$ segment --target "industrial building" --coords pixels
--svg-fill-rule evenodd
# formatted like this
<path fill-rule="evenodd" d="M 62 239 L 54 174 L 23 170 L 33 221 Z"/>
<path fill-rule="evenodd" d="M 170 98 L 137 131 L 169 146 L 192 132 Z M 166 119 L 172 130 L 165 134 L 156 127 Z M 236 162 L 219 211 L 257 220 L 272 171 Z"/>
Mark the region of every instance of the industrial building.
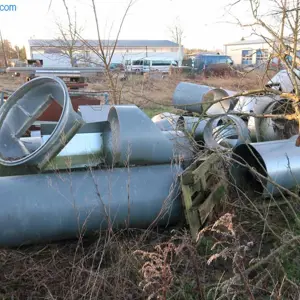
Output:
<path fill-rule="evenodd" d="M 183 47 L 171 41 L 165 40 L 118 40 L 116 46 L 112 59 L 112 63 L 120 63 L 130 59 L 141 59 L 149 56 L 154 57 L 167 57 L 176 60 L 182 56 L 183 51 Z M 38 59 L 43 60 L 43 64 L 45 67 L 50 66 L 71 66 L 70 58 L 66 53 L 72 41 L 63 41 L 58 39 L 54 40 L 40 39 L 30 39 L 26 48 L 27 59 Z M 96 63 L 101 63 L 101 61 L 94 51 L 99 49 L 99 44 L 97 40 L 87 40 L 83 42 L 79 41 L 74 41 L 75 56 L 78 64 L 88 64 L 92 65 Z M 107 55 L 110 55 L 114 46 L 114 41 L 108 41 L 106 40 L 101 42 L 104 46 Z"/>
<path fill-rule="evenodd" d="M 236 65 L 258 65 L 268 60 L 269 56 L 272 52 L 272 48 L 266 41 L 262 39 L 256 40 L 243 40 L 236 42 L 224 44 L 224 48 L 225 54 L 231 56 L 231 57 Z"/>

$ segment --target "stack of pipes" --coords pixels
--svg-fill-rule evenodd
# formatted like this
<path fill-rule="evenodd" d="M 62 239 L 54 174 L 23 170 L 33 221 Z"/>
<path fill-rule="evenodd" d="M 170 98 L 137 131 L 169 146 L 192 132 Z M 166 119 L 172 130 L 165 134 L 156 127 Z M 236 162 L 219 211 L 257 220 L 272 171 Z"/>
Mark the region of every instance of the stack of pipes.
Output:
<path fill-rule="evenodd" d="M 2 208 L 0 214 L 0 246 L 14 246 L 76 237 L 104 229 L 114 229 L 132 227 L 146 228 L 150 226 L 166 226 L 179 222 L 182 212 L 178 176 L 193 159 L 193 145 L 187 135 L 178 131 L 161 131 L 144 112 L 134 105 L 114 106 L 105 105 L 87 106 L 80 106 L 78 111 L 73 110 L 66 84 L 58 77 L 40 77 L 29 81 L 12 94 L 0 109 L 0 137 L 3 142 L 0 146 L 0 202 Z M 40 130 L 31 131 L 32 125 L 54 100 L 63 108 L 58 122 L 41 122 Z"/>
<path fill-rule="evenodd" d="M 255 96 L 235 96 L 236 92 L 181 81 L 177 86 L 173 95 L 173 107 L 191 113 L 196 113 L 197 116 L 189 116 L 163 113 L 151 119 L 162 130 L 179 130 L 189 133 L 196 141 L 204 143 L 205 147 L 212 150 L 232 150 L 232 157 L 233 161 L 230 173 L 234 183 L 241 189 L 251 191 L 256 195 L 262 195 L 268 197 L 282 194 L 283 190 L 278 187 L 282 186 L 285 190 L 295 188 L 300 180 L 300 163 L 297 159 L 297 155 L 300 155 L 300 149 L 295 144 L 299 128 L 298 122 L 294 120 L 254 117 L 258 115 L 279 115 L 295 113 L 294 107 L 290 101 L 272 93 Z"/>

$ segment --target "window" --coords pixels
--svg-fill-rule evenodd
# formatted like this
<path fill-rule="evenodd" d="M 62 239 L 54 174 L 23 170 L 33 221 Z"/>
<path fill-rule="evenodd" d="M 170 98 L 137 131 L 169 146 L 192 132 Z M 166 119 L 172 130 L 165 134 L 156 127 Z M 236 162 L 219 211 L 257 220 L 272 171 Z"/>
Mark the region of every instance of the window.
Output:
<path fill-rule="evenodd" d="M 252 50 L 242 50 L 242 64 L 244 65 L 248 65 L 252 64 Z"/>
<path fill-rule="evenodd" d="M 260 49 L 256 51 L 256 63 L 259 64 L 268 60 L 268 50 L 260 50 Z"/>
<path fill-rule="evenodd" d="M 133 65 L 143 65 L 143 62 L 140 60 L 135 60 L 137 61 L 133 61 L 132 64 Z"/>
<path fill-rule="evenodd" d="M 144 66 L 150 66 L 150 61 L 148 60 L 144 60 Z"/>
<path fill-rule="evenodd" d="M 158 61 L 152 61 L 152 66 L 169 66 L 171 65 L 171 61 L 160 61 L 156 60 Z"/>

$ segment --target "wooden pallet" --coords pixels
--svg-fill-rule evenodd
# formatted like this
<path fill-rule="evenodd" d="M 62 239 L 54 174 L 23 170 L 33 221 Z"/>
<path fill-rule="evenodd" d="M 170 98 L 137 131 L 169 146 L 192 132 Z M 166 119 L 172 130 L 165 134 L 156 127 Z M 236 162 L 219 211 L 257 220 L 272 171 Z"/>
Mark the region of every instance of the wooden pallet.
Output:
<path fill-rule="evenodd" d="M 209 157 L 201 158 L 196 161 L 188 168 L 185 171 L 181 176 L 181 184 L 183 196 L 183 203 L 185 210 L 186 219 L 190 227 L 190 230 L 193 238 L 196 239 L 199 231 L 203 226 L 207 219 L 211 214 L 216 206 L 226 194 L 227 186 L 225 179 L 225 174 L 222 167 L 222 162 L 217 154 L 211 154 Z"/>

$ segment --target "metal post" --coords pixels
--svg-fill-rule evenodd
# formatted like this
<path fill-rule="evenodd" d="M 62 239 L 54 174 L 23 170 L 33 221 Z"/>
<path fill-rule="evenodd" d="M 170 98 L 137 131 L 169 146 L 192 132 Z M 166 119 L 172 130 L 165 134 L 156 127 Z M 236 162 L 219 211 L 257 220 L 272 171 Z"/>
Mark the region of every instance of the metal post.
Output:
<path fill-rule="evenodd" d="M 109 103 L 109 94 L 108 93 L 104 93 L 105 105 L 108 105 Z"/>

